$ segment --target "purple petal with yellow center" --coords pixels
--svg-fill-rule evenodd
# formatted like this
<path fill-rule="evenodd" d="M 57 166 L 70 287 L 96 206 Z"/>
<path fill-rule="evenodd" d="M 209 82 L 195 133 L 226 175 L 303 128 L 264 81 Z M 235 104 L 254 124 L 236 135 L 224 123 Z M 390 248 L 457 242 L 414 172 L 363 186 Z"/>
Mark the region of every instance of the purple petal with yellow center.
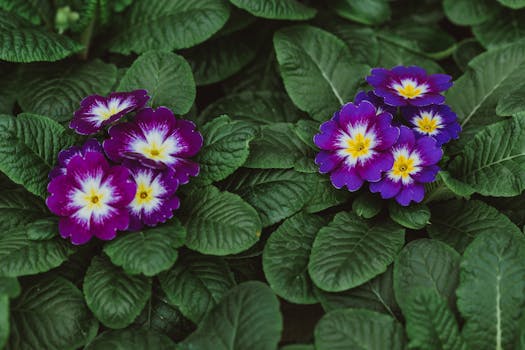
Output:
<path fill-rule="evenodd" d="M 373 104 L 376 108 L 376 114 L 380 114 L 384 112 L 390 113 L 394 117 L 397 113 L 397 108 L 386 104 L 385 103 L 383 98 L 376 95 L 371 91 L 365 92 L 366 91 L 361 91 L 356 94 L 354 101 L 354 104 L 358 104 L 363 101 L 367 101 Z"/>
<path fill-rule="evenodd" d="M 461 128 L 456 114 L 452 111 L 450 107 L 446 105 L 431 105 L 424 107 L 417 107 L 409 106 L 402 108 L 402 113 L 405 119 L 406 119 L 418 136 L 430 136 L 436 140 L 438 147 L 448 142 L 453 139 L 458 139 Z"/>
<path fill-rule="evenodd" d="M 60 175 L 64 175 L 66 172 L 66 168 L 70 161 L 74 156 L 79 155 L 84 156 L 88 152 L 96 152 L 103 153 L 103 149 L 99 142 L 95 139 L 88 139 L 81 147 L 77 146 L 73 146 L 67 149 L 60 151 L 58 157 L 58 163 L 56 167 L 49 172 L 49 178 L 50 180 Z"/>

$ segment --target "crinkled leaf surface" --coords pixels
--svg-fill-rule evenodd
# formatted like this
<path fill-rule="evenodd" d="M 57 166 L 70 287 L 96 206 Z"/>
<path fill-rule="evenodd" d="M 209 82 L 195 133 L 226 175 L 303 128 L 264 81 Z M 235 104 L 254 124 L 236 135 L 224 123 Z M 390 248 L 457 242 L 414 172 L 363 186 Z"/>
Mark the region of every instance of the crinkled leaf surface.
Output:
<path fill-rule="evenodd" d="M 140 329 L 126 329 L 120 330 L 107 331 L 101 334 L 86 346 L 85 350 L 127 350 L 131 349 L 136 350 L 148 350 L 152 349 L 159 350 L 170 350 L 174 348 L 175 344 L 166 335 L 157 332 Z"/>
<path fill-rule="evenodd" d="M 259 0 L 255 1 L 249 0 L 230 0 L 230 2 L 239 8 L 248 12 L 255 16 L 269 19 L 286 20 L 305 20 L 313 18 L 317 12 L 315 9 L 305 5 L 297 0 Z"/>

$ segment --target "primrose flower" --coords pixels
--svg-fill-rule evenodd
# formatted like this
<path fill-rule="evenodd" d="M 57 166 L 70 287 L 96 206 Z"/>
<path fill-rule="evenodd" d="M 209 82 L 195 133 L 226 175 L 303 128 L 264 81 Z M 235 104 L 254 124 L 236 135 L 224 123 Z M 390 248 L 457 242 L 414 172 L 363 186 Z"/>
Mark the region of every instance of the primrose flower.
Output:
<path fill-rule="evenodd" d="M 67 149 L 60 151 L 58 155 L 58 164 L 49 174 L 49 179 L 52 179 L 58 176 L 66 173 L 66 168 L 70 161 L 74 156 L 79 155 L 84 156 L 88 152 L 98 152 L 102 153 L 103 151 L 102 147 L 99 142 L 95 139 L 88 139 L 82 147 L 77 146 L 73 146 Z"/>
<path fill-rule="evenodd" d="M 137 90 L 130 92 L 118 92 L 112 93 L 107 97 L 96 95 L 92 95 L 85 98 L 81 101 L 79 109 L 74 114 L 74 116 L 70 123 L 70 128 L 74 129 L 78 134 L 87 135 L 97 133 L 103 126 L 111 124 L 125 115 L 133 111 L 141 109 L 149 99 L 146 90 Z"/>
<path fill-rule="evenodd" d="M 314 135 L 314 142 L 321 150 L 314 161 L 320 166 L 320 173 L 331 173 L 332 184 L 337 188 L 345 186 L 351 191 L 356 191 L 361 187 L 364 181 L 380 181 L 381 173 L 391 168 L 394 161 L 391 153 L 386 151 L 395 143 L 399 135 L 399 129 L 391 124 L 393 115 L 384 112 L 377 115 L 375 107 L 369 101 L 364 101 L 357 105 L 350 103 L 343 106 L 340 111 L 336 112 L 332 119 L 322 124 L 320 128 L 321 133 Z"/>
<path fill-rule="evenodd" d="M 439 169 L 437 165 L 443 154 L 442 150 L 437 145 L 435 139 L 425 136 L 416 139 L 415 134 L 412 130 L 402 125 L 399 138 L 396 144 L 392 147 L 391 152 L 394 162 L 381 181 L 370 184 L 370 190 L 375 193 L 379 192 L 384 199 L 395 197 L 396 201 L 403 206 L 408 206 L 412 200 L 417 203 L 422 201 L 424 197 L 424 183 L 433 182 Z"/>
<path fill-rule="evenodd" d="M 368 83 L 374 87 L 374 93 L 379 96 L 384 98 L 385 103 L 392 106 L 403 106 L 407 105 L 420 106 L 424 106 L 432 104 L 441 104 L 446 100 L 440 93 L 446 90 L 452 86 L 451 76 L 443 74 L 427 74 L 424 69 L 416 66 L 405 67 L 403 66 L 398 66 L 390 70 L 382 68 L 374 68 L 366 79 Z"/>
<path fill-rule="evenodd" d="M 59 224 L 60 235 L 65 238 L 70 238 L 72 243 L 76 245 L 87 243 L 94 235 L 103 240 L 110 240 L 114 238 L 117 230 L 127 230 L 129 223 L 129 212 L 127 207 L 134 197 L 136 192 L 136 185 L 130 178 L 130 173 L 128 169 L 122 166 L 110 166 L 103 154 L 98 152 L 88 152 L 83 155 L 76 155 L 70 159 L 65 174 L 55 177 L 48 185 L 49 196 L 45 202 L 52 212 L 60 217 Z"/>
<path fill-rule="evenodd" d="M 397 112 L 397 108 L 389 105 L 385 104 L 383 98 L 376 95 L 371 91 L 365 92 L 366 91 L 361 91 L 356 94 L 354 101 L 356 105 L 363 101 L 367 101 L 371 103 L 376 109 L 376 114 L 380 114 L 384 112 L 389 112 L 392 116 L 396 116 Z"/>
<path fill-rule="evenodd" d="M 405 118 L 411 125 L 413 130 L 417 132 L 420 135 L 433 137 L 437 141 L 437 145 L 440 146 L 448 142 L 452 139 L 458 139 L 461 128 L 457 120 L 456 114 L 446 105 L 431 105 L 426 107 L 414 107 L 410 106 L 402 108 L 402 113 Z"/>
<path fill-rule="evenodd" d="M 116 162 L 121 162 L 126 159 L 136 160 L 146 167 L 161 169 L 172 168 L 180 184 L 186 184 L 189 180 L 189 176 L 196 176 L 199 172 L 199 165 L 188 159 L 198 153 L 203 143 L 202 135 L 195 130 L 195 124 L 187 120 L 177 119 L 169 109 L 164 107 L 160 107 L 155 110 L 148 108 L 141 110 L 135 117 L 134 121 L 112 126 L 109 130 L 110 138 L 104 141 L 103 147 L 109 158 Z"/>
<path fill-rule="evenodd" d="M 137 230 L 141 228 L 145 225 L 152 226 L 164 222 L 173 216 L 173 210 L 179 209 L 180 203 L 179 199 L 175 194 L 178 187 L 178 181 L 174 176 L 173 170 L 169 168 L 161 170 L 143 167 L 139 164 L 134 164 L 129 161 L 124 164 L 130 169 L 133 179 L 137 186 L 137 189 L 133 200 L 128 206 L 130 213 L 130 230 Z"/>

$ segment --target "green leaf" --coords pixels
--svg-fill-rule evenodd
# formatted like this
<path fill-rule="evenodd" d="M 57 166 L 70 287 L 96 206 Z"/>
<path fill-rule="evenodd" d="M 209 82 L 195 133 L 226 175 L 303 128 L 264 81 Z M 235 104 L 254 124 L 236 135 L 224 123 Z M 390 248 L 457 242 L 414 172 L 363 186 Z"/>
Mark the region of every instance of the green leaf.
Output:
<path fill-rule="evenodd" d="M 17 279 L 13 277 L 0 277 L 0 295 L 4 294 L 8 296 L 10 298 L 15 298 L 20 294 L 21 288 L 19 283 Z"/>
<path fill-rule="evenodd" d="M 331 292 L 343 291 L 360 285 L 370 280 L 374 277 L 384 272 L 393 261 L 395 256 L 403 245 L 405 230 L 390 221 L 376 222 L 365 220 L 352 213 L 342 212 L 337 214 L 330 224 L 320 229 L 314 242 L 309 264 L 309 272 L 312 279 L 317 286 L 323 290 Z"/>
<path fill-rule="evenodd" d="M 194 322 L 195 324 L 199 324 L 206 315 L 236 283 L 230 270 L 227 264 L 222 258 L 195 254 L 188 254 L 181 257 L 172 269 L 162 274 L 159 278 L 162 288 L 166 295 L 170 303 L 178 307 L 183 315 Z"/>
<path fill-rule="evenodd" d="M 525 102 L 523 98 L 525 94 L 525 84 L 521 84 L 515 88 L 510 91 L 499 100 L 496 109 L 496 114 L 503 116 L 508 116 L 516 114 L 525 111 Z"/>
<path fill-rule="evenodd" d="M 170 338 L 163 334 L 158 332 L 141 329 L 123 329 L 125 330 L 107 331 L 96 337 L 92 342 L 85 347 L 85 350 L 127 350 L 131 349 L 136 350 L 173 350 L 175 345 Z"/>
<path fill-rule="evenodd" d="M 192 68 L 196 83 L 198 86 L 217 83 L 230 77 L 242 69 L 255 58 L 257 51 L 257 42 L 243 32 L 239 32 L 231 35 L 218 37 L 204 43 L 183 53 Z"/>
<path fill-rule="evenodd" d="M 0 0 L 0 9 L 5 11 L 14 13 L 35 25 L 39 25 L 43 22 L 46 24 L 50 24 L 52 20 L 51 18 L 53 15 L 51 6 L 49 0 Z"/>
<path fill-rule="evenodd" d="M 8 339 L 10 330 L 9 313 L 9 298 L 7 294 L 0 293 L 0 348 L 3 349 Z"/>
<path fill-rule="evenodd" d="M 415 288 L 431 288 L 436 294 L 447 298 L 450 306 L 454 306 L 455 298 L 454 293 L 458 284 L 460 256 L 457 252 L 447 245 L 437 240 L 423 239 L 418 239 L 407 244 L 399 254 L 396 259 L 394 265 L 394 288 L 396 299 L 403 312 L 407 310 L 410 299 L 408 296 L 411 290 Z"/>
<path fill-rule="evenodd" d="M 390 316 L 372 311 L 362 309 L 341 309 L 327 313 L 318 323 L 315 329 L 315 350 L 339 350 L 356 349 L 379 350 L 401 350 L 405 349 L 405 339 L 402 325 L 397 322 Z"/>
<path fill-rule="evenodd" d="M 317 11 L 313 8 L 307 6 L 296 0 L 259 0 L 255 1 L 251 0 L 230 0 L 231 3 L 237 7 L 248 12 L 254 16 L 268 19 L 285 20 L 307 20 L 315 17 Z"/>
<path fill-rule="evenodd" d="M 126 55 L 132 52 L 142 53 L 152 49 L 166 51 L 170 51 L 192 47 L 206 40 L 223 27 L 230 15 L 229 6 L 222 0 L 195 0 L 191 1 L 181 0 L 153 0 L 148 2 L 134 1 L 128 10 L 125 20 L 121 25 L 110 43 L 112 51 Z"/>
<path fill-rule="evenodd" d="M 369 219 L 377 215 L 381 210 L 383 206 L 383 200 L 378 196 L 371 194 L 367 192 L 363 192 L 357 197 L 353 200 L 352 205 L 352 209 L 357 215 L 366 219 Z"/>
<path fill-rule="evenodd" d="M 261 223 L 257 212 L 237 195 L 227 192 L 221 192 L 213 186 L 203 187 L 189 193 L 184 202 L 182 218 L 186 218 L 185 224 L 187 231 L 186 245 L 190 248 L 204 254 L 221 255 L 235 254 L 246 250 L 258 241 L 261 230 Z"/>
<path fill-rule="evenodd" d="M 197 158 L 201 171 L 196 181 L 204 183 L 210 183 L 224 179 L 230 175 L 237 169 L 244 164 L 250 152 L 249 148 L 249 144 L 255 135 L 257 129 L 248 123 L 241 121 L 232 121 L 228 116 L 224 115 L 216 118 L 205 124 L 201 129 L 204 140 L 204 144 Z"/>
<path fill-rule="evenodd" d="M 58 228 L 58 218 L 54 217 L 50 217 L 46 218 L 40 219 L 31 223 L 27 228 L 27 237 L 31 240 L 48 240 L 58 236 L 59 231 Z"/>
<path fill-rule="evenodd" d="M 95 256 L 86 272 L 84 279 L 83 286 L 86 302 L 89 308 L 101 323 L 110 328 L 120 329 L 130 325 L 140 313 L 151 295 L 151 279 L 143 276 L 132 276 L 128 275 L 121 269 L 111 264 L 108 259 L 101 257 Z"/>
<path fill-rule="evenodd" d="M 424 204 L 414 204 L 407 207 L 403 207 L 392 201 L 388 205 L 389 210 L 390 218 L 395 222 L 407 228 L 416 230 L 421 229 L 425 227 L 429 221 L 431 214 L 429 208 Z"/>
<path fill-rule="evenodd" d="M 508 197 L 519 195 L 525 190 L 525 119 L 515 117 L 486 127 L 467 142 L 462 153 L 451 162 L 449 167 L 453 175 L 468 184 L 478 193 L 485 196 Z"/>
<path fill-rule="evenodd" d="M 525 26 L 522 21 L 525 21 L 525 12 L 512 11 L 502 11 L 496 16 L 483 23 L 472 28 L 472 32 L 481 44 L 486 48 L 491 49 L 503 46 L 521 40 L 525 34 Z"/>
<path fill-rule="evenodd" d="M 509 7 L 513 9 L 519 9 L 525 7 L 525 1 L 523 0 L 498 0 L 498 2 L 505 6 Z"/>
<path fill-rule="evenodd" d="M 35 27 L 30 23 L 14 14 L 0 11 L 0 50 L 0 59 L 11 62 L 57 61 L 78 52 L 84 48 L 81 45 L 65 36 L 59 35 L 46 30 L 43 28 Z"/>
<path fill-rule="evenodd" d="M 57 278 L 53 280 L 45 280 L 31 285 L 24 289 L 22 295 L 11 303 L 11 333 L 6 350 L 41 349 L 76 349 L 83 346 L 97 331 L 98 323 L 93 318 L 85 304 L 82 293 L 70 282 L 62 278 Z"/>
<path fill-rule="evenodd" d="M 305 174 L 290 170 L 248 170 L 250 171 L 237 172 L 235 176 L 230 178 L 226 185 L 226 189 L 232 192 L 236 193 L 257 210 L 262 222 L 262 227 L 267 227 L 293 215 L 304 207 L 309 201 L 312 195 L 312 188 L 314 188 L 316 179 L 316 174 Z"/>
<path fill-rule="evenodd" d="M 3 261 L 0 265 L 0 276 L 15 277 L 20 276 L 31 275 L 47 271 L 59 266 L 67 259 L 69 255 L 73 254 L 74 250 L 70 243 L 61 238 L 56 238 L 51 240 L 37 241 L 30 240 L 27 234 L 27 228 L 22 226 L 0 233 L 0 261 Z"/>
<path fill-rule="evenodd" d="M 458 25 L 474 25 L 483 23 L 491 17 L 498 8 L 494 0 L 479 0 L 475 1 L 467 0 L 444 0 L 443 5 L 444 11 L 449 20 Z"/>
<path fill-rule="evenodd" d="M 259 124 L 271 124 L 277 122 L 294 122 L 303 117 L 303 113 L 296 108 L 285 94 L 278 91 L 244 91 L 244 92 L 228 95 L 220 99 L 209 105 L 202 113 L 199 118 L 202 122 L 213 119 L 215 117 L 222 114 L 228 114 L 231 118 Z"/>
<path fill-rule="evenodd" d="M 118 237 L 104 246 L 104 251 L 110 258 L 112 263 L 123 268 L 126 273 L 131 274 L 143 274 L 146 276 L 153 276 L 172 267 L 178 256 L 177 248 L 181 247 L 184 243 L 186 234 L 185 228 L 180 223 L 177 219 L 171 219 L 168 223 L 152 228 L 142 230 L 138 232 L 132 232 Z"/>
<path fill-rule="evenodd" d="M 84 97 L 94 94 L 105 95 L 109 93 L 117 78 L 117 68 L 112 64 L 108 64 L 98 60 L 85 63 L 70 63 L 66 65 L 48 64 L 43 64 L 24 66 L 19 84 L 18 101 L 23 111 L 48 116 L 53 119 L 61 122 L 70 120 L 73 116 L 74 111 L 78 109 L 81 101 Z"/>
<path fill-rule="evenodd" d="M 475 38 L 470 38 L 462 41 L 457 45 L 455 50 L 453 53 L 453 58 L 455 62 L 462 71 L 465 71 L 468 67 L 468 63 L 475 57 L 482 53 L 483 53 L 484 49 Z"/>
<path fill-rule="evenodd" d="M 359 85 L 368 72 L 369 66 L 352 61 L 350 51 L 344 42 L 333 35 L 319 28 L 303 25 L 279 29 L 274 36 L 274 46 L 279 64 L 282 78 L 287 92 L 298 108 L 308 113 L 315 119 L 321 121 L 327 119 L 344 104 L 352 99 Z"/>
<path fill-rule="evenodd" d="M 428 288 L 418 288 L 409 292 L 406 307 L 403 311 L 407 322 L 406 327 L 408 336 L 410 340 L 409 347 L 424 350 L 467 350 L 467 346 L 460 334 L 456 320 L 452 312 L 447 305 L 447 300 L 438 294 L 432 289 Z"/>
<path fill-rule="evenodd" d="M 195 332 L 178 345 L 181 350 L 198 349 L 231 350 L 242 350 L 246 349 L 261 350 L 275 350 L 279 341 L 283 325 L 282 317 L 279 311 L 279 302 L 269 287 L 261 282 L 251 281 L 243 283 L 232 289 L 225 295 L 221 301 L 202 321 Z"/>
<path fill-rule="evenodd" d="M 0 170 L 14 182 L 22 185 L 29 191 L 43 198 L 47 197 L 48 174 L 55 163 L 60 150 L 74 143 L 74 138 L 66 134 L 64 129 L 61 125 L 46 117 L 28 114 L 21 114 L 17 118 L 9 116 L 0 116 Z"/>
<path fill-rule="evenodd" d="M 517 234 L 521 233 L 519 228 L 510 221 L 509 218 L 501 213 L 493 207 L 477 200 L 455 200 L 451 201 L 443 202 L 431 206 L 432 214 L 431 224 L 427 228 L 428 232 L 431 237 L 442 241 L 455 248 L 458 252 L 463 253 L 468 244 L 479 234 L 490 233 L 497 235 L 503 232 L 511 232 Z"/>
<path fill-rule="evenodd" d="M 387 0 L 366 0 L 362 1 L 342 0 L 330 1 L 330 7 L 339 15 L 344 18 L 364 24 L 371 25 L 381 24 L 389 19 L 391 14 L 390 6 Z"/>
<path fill-rule="evenodd" d="M 151 51 L 143 54 L 137 58 L 121 79 L 118 90 L 127 91 L 138 89 L 146 89 L 151 98 L 149 102 L 153 107 L 165 106 L 169 108 L 176 114 L 185 114 L 190 110 L 194 102 L 196 94 L 195 84 L 191 68 L 187 61 L 181 56 L 168 52 Z"/>
<path fill-rule="evenodd" d="M 361 63 L 376 66 L 379 60 L 380 46 L 376 33 L 373 28 L 349 23 L 345 21 L 334 19 L 322 24 L 327 30 L 334 34 L 345 42 L 349 48 L 352 56 L 352 60 Z"/>
<path fill-rule="evenodd" d="M 0 196 L 0 217 L 2 218 L 0 221 L 0 230 L 4 231 L 30 223 L 46 215 L 46 208 L 44 203 L 40 199 L 21 189 L 7 190 L 2 190 L 2 196 Z"/>
<path fill-rule="evenodd" d="M 293 344 L 291 345 L 287 345 L 280 348 L 280 350 L 315 350 L 314 345 L 312 344 Z"/>
<path fill-rule="evenodd" d="M 496 234 L 487 232 L 477 236 L 473 242 L 468 246 L 463 256 L 460 267 L 460 285 L 456 292 L 458 297 L 457 306 L 465 321 L 462 331 L 464 338 L 471 349 L 511 349 L 519 331 L 518 322 L 525 304 L 525 295 L 523 291 L 525 287 L 525 243 L 522 232 L 519 236 L 512 232 L 502 232 Z"/>
<path fill-rule="evenodd" d="M 310 188 L 311 196 L 310 198 L 304 207 L 304 210 L 309 213 L 314 213 L 319 212 L 346 202 L 350 196 L 350 192 L 344 189 L 336 189 L 331 182 L 330 177 L 322 174 L 313 174 L 308 175 L 315 179 L 315 184 L 313 188 Z"/>
<path fill-rule="evenodd" d="M 272 233 L 265 246 L 263 256 L 263 269 L 268 282 L 276 294 L 293 303 L 304 304 L 312 304 L 317 302 L 317 299 L 313 292 L 314 287 L 307 270 L 310 253 L 316 235 L 319 229 L 326 224 L 326 220 L 319 216 L 303 213 L 299 213 L 285 221 Z"/>

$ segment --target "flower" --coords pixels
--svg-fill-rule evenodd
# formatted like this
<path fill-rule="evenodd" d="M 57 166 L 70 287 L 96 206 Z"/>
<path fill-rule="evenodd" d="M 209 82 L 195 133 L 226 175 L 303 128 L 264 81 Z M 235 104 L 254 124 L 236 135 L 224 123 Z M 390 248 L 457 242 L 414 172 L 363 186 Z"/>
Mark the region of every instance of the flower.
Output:
<path fill-rule="evenodd" d="M 175 194 L 178 187 L 178 181 L 174 176 L 173 170 L 169 168 L 162 170 L 147 168 L 128 160 L 125 164 L 131 171 L 132 176 L 137 188 L 133 201 L 128 206 L 130 213 L 130 230 L 137 230 L 143 227 L 143 225 L 154 226 L 159 223 L 162 223 L 169 219 L 173 216 L 173 210 L 179 209 L 180 203 L 179 199 Z"/>
<path fill-rule="evenodd" d="M 457 115 L 446 105 L 431 105 L 426 107 L 417 107 L 409 106 L 402 108 L 402 113 L 408 122 L 413 126 L 413 130 L 417 132 L 418 135 L 430 136 L 436 139 L 438 147 L 448 142 L 452 139 L 457 139 L 461 130 L 461 127 L 457 121 Z"/>
<path fill-rule="evenodd" d="M 427 136 L 423 136 L 416 140 L 415 133 L 407 127 L 401 125 L 399 138 L 396 144 L 392 147 L 391 152 L 394 159 L 393 164 L 380 182 L 370 183 L 370 190 L 375 193 L 379 192 L 384 199 L 395 197 L 396 201 L 403 206 L 409 205 L 411 201 L 418 203 L 422 201 L 424 197 L 424 183 L 433 182 L 439 169 L 437 165 L 443 154 L 442 150 L 438 147 L 435 139 Z"/>
<path fill-rule="evenodd" d="M 326 173 L 331 172 L 331 182 L 337 189 L 345 186 L 351 191 L 356 191 L 361 187 L 364 181 L 380 181 L 382 172 L 391 169 L 393 162 L 393 158 L 391 152 L 386 152 L 396 141 L 399 135 L 399 129 L 391 125 L 392 117 L 389 113 L 383 112 L 377 116 L 376 109 L 369 101 L 364 101 L 357 105 L 350 103 L 343 106 L 340 111 L 335 113 L 332 119 L 322 124 L 320 128 L 321 133 L 314 135 L 314 142 L 321 150 L 314 161 L 320 166 L 320 173 Z"/>
<path fill-rule="evenodd" d="M 376 95 L 371 91 L 366 92 L 361 90 L 356 96 L 354 100 L 354 104 L 358 104 L 363 101 L 367 101 L 371 103 L 375 106 L 376 110 L 376 114 L 380 114 L 384 112 L 387 112 L 394 116 L 397 114 L 397 107 L 390 106 L 384 103 L 384 99 Z"/>
<path fill-rule="evenodd" d="M 398 66 L 390 70 L 382 68 L 374 68 L 366 79 L 368 83 L 374 87 L 374 93 L 379 96 L 384 98 L 385 103 L 392 106 L 403 106 L 407 105 L 422 106 L 433 104 L 442 104 L 446 98 L 439 93 L 446 90 L 452 86 L 451 76 L 443 74 L 434 74 L 428 75 L 424 69 L 416 66 L 405 67 L 403 66 Z"/>
<path fill-rule="evenodd" d="M 81 101 L 79 110 L 75 111 L 74 116 L 70 123 L 70 128 L 74 129 L 78 134 L 87 135 L 96 133 L 104 126 L 110 124 L 119 119 L 123 116 L 133 111 L 141 109 L 149 99 L 146 90 L 137 90 L 130 92 L 117 92 L 111 93 L 107 98 L 99 95 L 92 95 L 85 98 Z"/>
<path fill-rule="evenodd" d="M 99 142 L 95 139 L 88 139 L 82 147 L 77 146 L 73 146 L 67 149 L 60 151 L 58 155 L 58 164 L 49 174 L 49 178 L 50 180 L 58 176 L 66 173 L 66 168 L 72 158 L 77 155 L 81 155 L 83 156 L 88 152 L 98 152 L 102 153 L 103 151 L 102 147 Z"/>
<path fill-rule="evenodd" d="M 173 169 L 180 184 L 186 184 L 189 180 L 189 176 L 196 176 L 199 172 L 199 165 L 187 159 L 197 154 L 203 143 L 202 135 L 195 130 L 195 124 L 189 121 L 175 118 L 170 110 L 164 107 L 160 107 L 155 110 L 148 108 L 144 109 L 137 114 L 134 121 L 120 124 L 113 126 L 109 129 L 110 138 L 104 141 L 103 147 L 109 158 L 116 162 L 121 162 L 125 159 L 135 160 L 147 167 L 162 169 L 169 167 Z"/>
<path fill-rule="evenodd" d="M 128 169 L 122 166 L 110 166 L 103 154 L 98 152 L 87 152 L 83 155 L 75 155 L 68 161 L 66 173 L 55 177 L 48 185 L 49 196 L 45 202 L 52 212 L 60 217 L 59 224 L 59 231 L 62 237 L 71 239 L 72 244 L 78 245 L 86 243 L 94 236 L 104 240 L 110 240 L 114 238 L 117 230 L 127 230 L 129 223 L 129 213 L 127 206 L 134 198 L 136 191 L 136 185 L 130 178 L 130 173 Z"/>

